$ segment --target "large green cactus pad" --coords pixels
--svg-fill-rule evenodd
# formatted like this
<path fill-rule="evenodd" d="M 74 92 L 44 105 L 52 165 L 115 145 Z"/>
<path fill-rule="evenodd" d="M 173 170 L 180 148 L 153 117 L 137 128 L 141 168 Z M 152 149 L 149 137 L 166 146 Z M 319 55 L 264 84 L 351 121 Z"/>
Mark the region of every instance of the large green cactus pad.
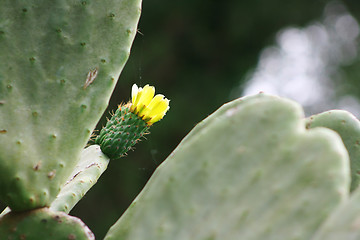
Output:
<path fill-rule="evenodd" d="M 155 172 L 144 189 L 125 213 L 110 230 L 105 239 L 167 240 L 188 239 L 196 240 L 281 239 L 309 239 L 334 209 L 347 198 L 350 181 L 348 155 L 340 137 L 331 130 L 323 128 L 306 130 L 303 117 L 303 112 L 299 105 L 291 101 L 261 94 L 256 96 L 238 100 L 224 106 L 195 128 L 180 144 L 177 148 Z"/>
<path fill-rule="evenodd" d="M 141 0 L 27 0 L 0 0 L 0 126 L 0 199 L 16 211 L 25 210 L 49 205 L 56 196 L 73 169 L 91 133 L 106 107 L 111 94 L 121 71 L 129 55 L 131 45 L 137 29 L 137 24 L 140 14 Z"/>
<path fill-rule="evenodd" d="M 355 240 L 360 239 L 360 190 L 358 187 L 352 194 L 349 200 L 345 203 L 340 206 L 329 218 L 318 231 L 313 239 L 314 240 Z"/>
<path fill-rule="evenodd" d="M 40 240 L 44 239 L 59 240 L 94 240 L 95 238 L 93 234 L 87 226 L 79 219 L 68 215 L 62 212 L 53 212 L 46 208 L 43 208 L 21 213 L 12 212 L 0 218 L 0 235 L 1 239 L 12 240 L 24 239 L 25 240 Z"/>
<path fill-rule="evenodd" d="M 350 189 L 351 191 L 355 190 L 358 186 L 360 182 L 360 122 L 355 116 L 350 113 L 346 111 L 340 110 L 332 110 L 326 112 L 315 115 L 308 118 L 306 124 L 307 128 L 324 127 L 330 128 L 338 133 L 341 137 L 349 153 L 350 158 L 351 176 L 351 184 Z"/>

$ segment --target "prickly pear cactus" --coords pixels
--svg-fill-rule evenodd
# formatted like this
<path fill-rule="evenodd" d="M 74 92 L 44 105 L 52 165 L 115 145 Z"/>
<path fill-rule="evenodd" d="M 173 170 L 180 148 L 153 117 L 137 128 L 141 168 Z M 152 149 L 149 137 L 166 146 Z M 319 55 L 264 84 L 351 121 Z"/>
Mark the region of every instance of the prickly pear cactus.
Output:
<path fill-rule="evenodd" d="M 122 157 L 125 153 L 129 151 L 147 132 L 149 128 L 146 122 L 134 113 L 130 112 L 130 107 L 125 105 L 118 108 L 112 117 L 107 123 L 95 140 L 95 144 L 103 145 L 102 151 L 108 156 L 113 159 Z"/>
<path fill-rule="evenodd" d="M 349 199 L 337 209 L 332 214 L 317 232 L 313 240 L 353 240 L 360 239 L 360 190 L 359 188 L 354 191 Z"/>
<path fill-rule="evenodd" d="M 13 239 L 40 240 L 44 239 L 59 240 L 72 240 L 76 239 L 81 240 L 94 240 L 95 238 L 93 234 L 81 220 L 75 217 L 70 216 L 62 212 L 53 212 L 46 208 L 37 209 L 20 213 L 13 212 L 9 213 L 0 219 L 0 235 L 1 239 Z"/>
<path fill-rule="evenodd" d="M 109 163 L 110 159 L 100 150 L 100 146 L 96 145 L 91 145 L 82 151 L 81 157 L 79 162 L 67 181 L 64 185 L 54 201 L 51 203 L 50 210 L 55 211 L 61 211 L 69 213 L 76 204 L 97 181 L 101 175 L 106 169 Z"/>
<path fill-rule="evenodd" d="M 351 176 L 351 182 L 350 191 L 355 190 L 358 186 L 360 182 L 360 122 L 355 116 L 348 112 L 343 110 L 332 110 L 312 116 L 307 119 L 306 124 L 307 128 L 325 127 L 333 130 L 337 132 L 341 137 L 349 153 L 350 158 Z"/>
<path fill-rule="evenodd" d="M 131 44 L 135 35 L 140 14 L 141 0 L 70 0 L 31 0 L 27 1 L 15 0 L 0 0 L 0 115 L 0 200 L 10 206 L 13 211 L 21 211 L 50 205 L 73 170 L 90 135 L 106 107 L 111 94 L 121 71 L 129 55 Z"/>
<path fill-rule="evenodd" d="M 310 239 L 319 227 L 337 206 L 348 199 L 350 180 L 348 153 L 340 137 L 334 131 L 324 128 L 306 130 L 302 109 L 294 102 L 276 97 L 261 94 L 235 101 L 224 106 L 193 129 L 168 158 L 155 172 L 144 189 L 125 213 L 110 230 L 105 239 L 169 240 L 188 239 L 198 240 L 209 239 L 215 240 L 262 239 Z"/>

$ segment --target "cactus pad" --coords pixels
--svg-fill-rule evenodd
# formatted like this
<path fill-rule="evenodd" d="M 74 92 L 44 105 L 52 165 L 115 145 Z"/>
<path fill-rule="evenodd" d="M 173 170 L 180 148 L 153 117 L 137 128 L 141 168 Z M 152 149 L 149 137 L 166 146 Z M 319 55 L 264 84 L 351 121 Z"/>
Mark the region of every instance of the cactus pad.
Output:
<path fill-rule="evenodd" d="M 26 1 L 16 0 L 0 0 L 0 42 L 1 48 L 0 59 L 0 200 L 15 211 L 21 211 L 50 205 L 69 176 L 80 157 L 80 154 L 107 105 L 120 73 L 130 53 L 130 48 L 136 32 L 141 9 L 141 0 L 105 0 L 101 1 L 91 0 L 30 0 Z"/>
<path fill-rule="evenodd" d="M 307 119 L 306 128 L 325 127 L 331 129 L 337 132 L 341 137 L 349 153 L 350 158 L 351 176 L 351 182 L 350 191 L 355 190 L 358 186 L 360 182 L 360 122 L 355 116 L 350 113 L 346 111 L 340 110 L 333 110 L 311 116 Z"/>
<path fill-rule="evenodd" d="M 340 137 L 331 130 L 323 128 L 306 130 L 301 107 L 292 101 L 262 94 L 234 101 L 222 107 L 194 129 L 156 171 L 143 190 L 125 213 L 110 230 L 105 239 L 169 240 L 186 239 L 200 240 L 209 239 L 213 240 L 262 239 L 310 239 L 316 230 L 335 208 L 347 198 L 350 181 L 348 155 Z"/>
<path fill-rule="evenodd" d="M 360 190 L 358 187 L 352 194 L 348 201 L 340 206 L 329 218 L 321 227 L 318 231 L 313 239 L 314 240 L 353 240 L 360 239 Z"/>
<path fill-rule="evenodd" d="M 93 240 L 95 239 L 93 234 L 85 224 L 80 219 L 68 215 L 62 212 L 53 212 L 46 208 L 43 208 L 21 213 L 12 212 L 0 218 L 0 235 L 1 239 L 6 239 L 10 240 L 14 239 L 35 240 L 45 239 L 58 240 Z"/>
<path fill-rule="evenodd" d="M 65 184 L 56 198 L 51 204 L 50 209 L 53 211 L 62 211 L 68 214 L 76 204 L 97 181 L 101 175 L 106 169 L 109 162 L 109 158 L 104 154 L 100 151 L 100 146 L 96 145 L 92 145 L 83 150 L 80 160 L 73 172 L 70 176 L 71 176 Z"/>

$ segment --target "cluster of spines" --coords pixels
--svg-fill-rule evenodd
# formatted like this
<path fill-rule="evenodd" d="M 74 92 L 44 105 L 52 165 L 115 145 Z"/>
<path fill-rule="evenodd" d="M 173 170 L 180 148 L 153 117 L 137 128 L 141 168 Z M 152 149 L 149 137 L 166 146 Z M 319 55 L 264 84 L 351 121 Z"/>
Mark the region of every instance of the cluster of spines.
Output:
<path fill-rule="evenodd" d="M 108 121 L 105 127 L 101 130 L 99 135 L 95 138 L 95 144 L 99 144 L 103 153 L 105 153 L 109 158 L 114 159 L 120 158 L 126 154 L 144 135 L 148 133 L 149 125 L 145 121 L 135 114 L 130 111 L 130 103 L 125 105 L 120 105 L 116 111 Z"/>

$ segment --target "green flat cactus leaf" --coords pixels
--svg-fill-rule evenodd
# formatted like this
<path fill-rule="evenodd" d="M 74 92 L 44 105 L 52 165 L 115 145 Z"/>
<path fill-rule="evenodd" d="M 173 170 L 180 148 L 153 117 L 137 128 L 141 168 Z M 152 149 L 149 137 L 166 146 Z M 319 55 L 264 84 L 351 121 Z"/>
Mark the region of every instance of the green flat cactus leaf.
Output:
<path fill-rule="evenodd" d="M 45 0 L 0 0 L 0 63 L 0 200 L 16 211 L 26 210 L 49 205 L 53 201 L 80 158 L 80 154 L 107 105 L 120 73 L 130 53 L 130 48 L 136 32 L 141 9 L 141 0 L 55 0 L 51 1 Z"/>
<path fill-rule="evenodd" d="M 99 145 L 91 145 L 82 152 L 80 160 L 76 167 L 70 176 L 71 176 L 65 184 L 58 195 L 55 200 L 51 203 L 50 210 L 55 211 L 62 211 L 68 214 L 76 204 L 97 181 L 101 175 L 106 169 L 110 160 L 106 155 L 102 153 Z"/>
<path fill-rule="evenodd" d="M 324 128 L 305 130 L 302 107 L 292 101 L 263 94 L 238 100 L 224 106 L 196 127 L 180 144 L 164 163 L 160 165 L 143 190 L 125 213 L 109 231 L 105 239 L 169 240 L 188 239 L 197 240 L 234 239 L 309 239 L 323 222 L 338 205 L 347 199 L 350 181 L 348 155 L 340 137 L 334 131 Z"/>
<path fill-rule="evenodd" d="M 337 132 L 341 137 L 349 153 L 350 158 L 351 178 L 351 182 L 350 191 L 355 190 L 358 186 L 360 182 L 360 121 L 352 114 L 346 111 L 342 110 L 333 110 L 311 116 L 307 119 L 306 126 L 308 128 L 324 127 L 329 128 Z"/>
<path fill-rule="evenodd" d="M 349 200 L 345 203 L 340 206 L 329 218 L 322 226 L 315 235 L 313 239 L 314 240 L 355 240 L 360 239 L 360 190 L 358 187 L 351 195 Z"/>
<path fill-rule="evenodd" d="M 79 219 L 61 212 L 53 212 L 46 208 L 42 208 L 34 210 L 19 213 L 15 212 L 11 212 L 0 218 L 0 233 L 1 239 L 13 239 L 40 240 L 44 239 L 59 240 L 94 240 L 95 238 L 90 229 Z"/>

